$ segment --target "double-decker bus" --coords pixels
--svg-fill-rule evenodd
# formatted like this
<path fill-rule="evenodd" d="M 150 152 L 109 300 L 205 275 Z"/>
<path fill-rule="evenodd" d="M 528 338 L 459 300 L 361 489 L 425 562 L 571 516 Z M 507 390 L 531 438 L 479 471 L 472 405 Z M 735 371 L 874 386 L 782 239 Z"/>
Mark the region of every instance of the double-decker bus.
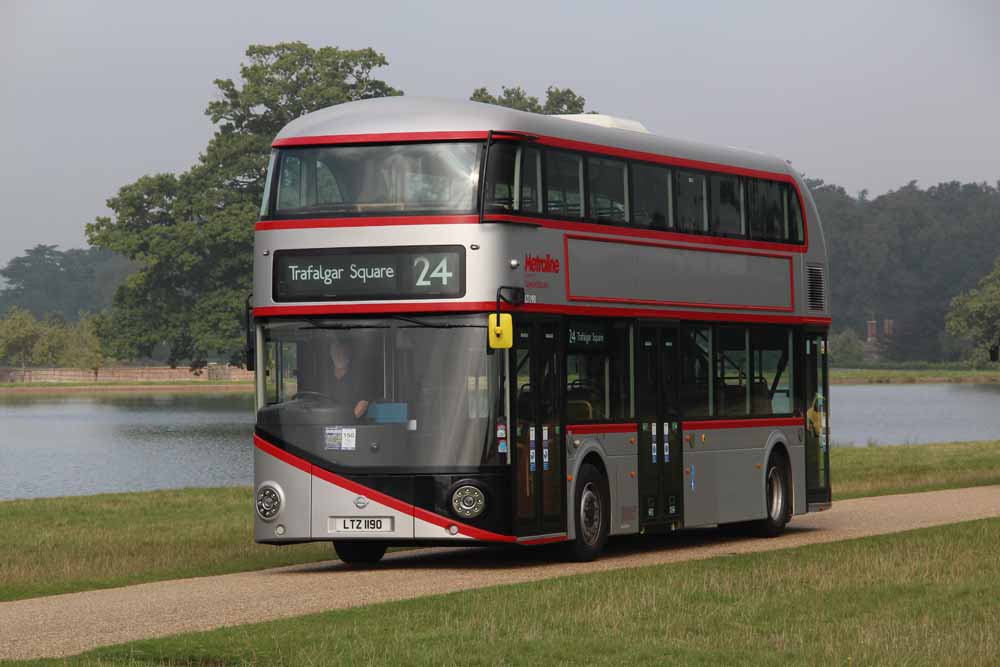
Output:
<path fill-rule="evenodd" d="M 595 116 L 544 116 L 469 102 L 395 97 L 348 103 L 305 115 L 287 125 L 275 139 L 255 240 L 253 297 L 248 312 L 248 348 L 256 366 L 255 541 L 272 545 L 329 540 L 346 563 L 372 563 L 392 545 L 540 544 L 564 541 L 568 557 L 584 560 L 599 555 L 609 536 L 662 533 L 686 527 L 738 524 L 773 537 L 794 515 L 830 507 L 826 338 L 829 325 L 827 256 L 819 217 L 807 187 L 787 162 L 758 153 L 656 137 L 636 123 Z"/>

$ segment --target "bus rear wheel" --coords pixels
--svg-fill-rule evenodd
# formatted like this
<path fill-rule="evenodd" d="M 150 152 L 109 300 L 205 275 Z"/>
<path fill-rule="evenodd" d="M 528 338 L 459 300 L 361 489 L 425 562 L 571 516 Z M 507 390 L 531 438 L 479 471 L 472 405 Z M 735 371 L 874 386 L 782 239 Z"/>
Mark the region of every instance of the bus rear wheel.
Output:
<path fill-rule="evenodd" d="M 583 464 L 580 469 L 577 480 L 573 510 L 575 525 L 575 539 L 566 544 L 567 558 L 582 562 L 591 561 L 601 553 L 608 539 L 610 520 L 610 498 L 608 482 L 604 475 L 592 464 Z"/>
<path fill-rule="evenodd" d="M 766 518 L 753 523 L 754 533 L 764 537 L 776 537 L 782 533 L 791 516 L 789 472 L 787 458 L 780 452 L 774 452 L 769 459 L 765 477 L 764 494 Z"/>
<path fill-rule="evenodd" d="M 349 565 L 371 565 L 377 563 L 384 555 L 387 547 L 383 544 L 361 541 L 334 541 L 334 547 L 336 552 L 341 561 Z"/>

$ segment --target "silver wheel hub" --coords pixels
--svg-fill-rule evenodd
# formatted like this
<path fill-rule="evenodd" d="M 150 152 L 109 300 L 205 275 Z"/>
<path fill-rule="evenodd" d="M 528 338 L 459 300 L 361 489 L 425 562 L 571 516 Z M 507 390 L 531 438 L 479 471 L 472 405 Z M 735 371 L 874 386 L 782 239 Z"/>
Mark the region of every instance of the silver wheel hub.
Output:
<path fill-rule="evenodd" d="M 780 521 L 783 517 L 785 500 L 784 498 L 785 490 L 781 473 L 777 467 L 773 467 L 769 470 L 767 487 L 768 495 L 768 500 L 769 518 Z"/>
<path fill-rule="evenodd" d="M 581 537 L 586 544 L 593 545 L 597 543 L 601 533 L 603 518 L 603 510 L 600 495 L 594 483 L 590 482 L 584 488 L 581 494 L 580 507 L 580 519 Z"/>

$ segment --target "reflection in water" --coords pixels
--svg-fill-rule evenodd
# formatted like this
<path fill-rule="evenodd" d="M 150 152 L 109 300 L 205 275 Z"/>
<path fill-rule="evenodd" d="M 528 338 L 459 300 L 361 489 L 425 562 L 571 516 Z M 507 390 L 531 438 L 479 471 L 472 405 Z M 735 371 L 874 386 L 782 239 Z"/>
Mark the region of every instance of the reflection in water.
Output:
<path fill-rule="evenodd" d="M 6 437 L 0 442 L 0 499 L 69 495 L 196 486 L 242 485 L 252 483 L 252 453 L 253 403 L 250 394 L 209 395 L 191 394 L 64 396 L 0 395 L 0 428 Z"/>
<path fill-rule="evenodd" d="M 195 486 L 246 485 L 252 484 L 252 455 L 253 403 L 250 394 L 207 395 L 203 394 L 66 396 L 0 395 L 0 499 L 86 494 Z M 831 439 L 837 444 L 891 444 L 1000 439 L 1000 385 L 872 385 L 831 387 Z"/>

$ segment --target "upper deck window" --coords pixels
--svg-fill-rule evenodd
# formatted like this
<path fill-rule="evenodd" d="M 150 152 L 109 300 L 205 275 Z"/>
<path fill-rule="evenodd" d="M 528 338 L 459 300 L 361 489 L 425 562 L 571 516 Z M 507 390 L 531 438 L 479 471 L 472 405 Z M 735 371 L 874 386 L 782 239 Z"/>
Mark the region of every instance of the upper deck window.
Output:
<path fill-rule="evenodd" d="M 554 215 L 576 218 L 582 217 L 582 209 L 583 173 L 581 157 L 577 154 L 561 151 L 548 151 L 545 156 L 545 165 L 544 169 L 546 194 L 545 199 L 545 212 Z"/>
<path fill-rule="evenodd" d="M 633 218 L 636 225 L 662 229 L 672 226 L 670 206 L 670 196 L 671 186 L 669 169 L 654 165 L 635 163 L 632 166 L 632 181 L 634 208 Z"/>
<path fill-rule="evenodd" d="M 602 222 L 621 223 L 628 222 L 629 217 L 627 189 L 627 170 L 625 161 L 593 157 L 589 157 L 587 162 L 588 182 L 588 218 Z"/>
<path fill-rule="evenodd" d="M 673 192 L 675 199 L 676 214 L 675 218 L 676 226 L 680 231 L 695 232 L 707 232 L 707 201 L 706 192 L 707 188 L 705 175 L 700 173 L 676 170 Z"/>
<path fill-rule="evenodd" d="M 278 179 L 275 211 L 276 217 L 318 216 L 331 217 L 376 214 L 406 214 L 471 213 L 475 211 L 481 147 L 477 142 L 358 146 L 338 146 L 282 149 L 279 153 Z"/>

